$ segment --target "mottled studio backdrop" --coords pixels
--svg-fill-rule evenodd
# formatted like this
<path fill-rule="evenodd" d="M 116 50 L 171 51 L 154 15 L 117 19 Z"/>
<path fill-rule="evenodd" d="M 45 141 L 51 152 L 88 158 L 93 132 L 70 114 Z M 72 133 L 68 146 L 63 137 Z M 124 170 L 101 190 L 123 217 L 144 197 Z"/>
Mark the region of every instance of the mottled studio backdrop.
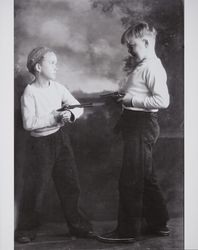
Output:
<path fill-rule="evenodd" d="M 23 185 L 23 179 L 22 175 L 26 159 L 26 151 L 29 135 L 23 130 L 20 109 L 20 97 L 25 87 L 33 78 L 26 68 L 26 59 L 29 51 L 38 46 L 45 46 L 52 47 L 59 57 L 57 80 L 69 88 L 80 101 L 104 101 L 98 96 L 105 91 L 114 91 L 118 89 L 122 79 L 125 75 L 123 71 L 124 59 L 128 56 L 127 51 L 120 43 L 120 38 L 125 29 L 136 21 L 145 20 L 153 23 L 158 31 L 158 37 L 156 49 L 167 71 L 169 91 L 171 98 L 171 103 L 168 109 L 160 112 L 161 136 L 156 146 L 155 153 L 156 166 L 161 185 L 166 197 L 171 217 L 183 216 L 183 134 L 184 56 L 183 51 L 184 47 L 183 28 L 183 1 L 179 0 L 71 0 L 15 0 L 15 41 L 15 167 L 15 190 L 16 218 Z M 81 205 L 91 219 L 98 220 L 116 219 L 118 193 L 117 186 L 122 157 L 122 141 L 120 137 L 113 134 L 112 129 L 119 116 L 121 109 L 112 101 L 108 101 L 105 106 L 92 109 L 87 109 L 84 116 L 73 125 L 65 128 L 70 132 L 79 172 L 82 189 Z M 44 210 L 43 219 L 48 221 L 63 220 L 63 217 L 52 182 L 46 191 L 45 204 L 49 208 Z"/>

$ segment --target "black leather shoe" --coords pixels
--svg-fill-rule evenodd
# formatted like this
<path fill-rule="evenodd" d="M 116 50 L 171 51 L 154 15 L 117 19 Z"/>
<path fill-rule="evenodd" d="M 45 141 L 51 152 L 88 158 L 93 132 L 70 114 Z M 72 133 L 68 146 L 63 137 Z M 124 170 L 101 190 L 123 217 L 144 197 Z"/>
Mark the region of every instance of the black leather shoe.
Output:
<path fill-rule="evenodd" d="M 96 238 L 96 234 L 92 231 L 91 230 L 89 231 L 85 231 L 77 229 L 74 230 L 74 229 L 71 230 L 70 228 L 70 235 L 73 236 L 80 238 L 94 239 Z"/>
<path fill-rule="evenodd" d="M 86 219 L 82 216 L 78 216 L 80 217 L 75 221 L 71 222 L 68 222 L 69 230 L 70 234 L 73 236 L 81 238 L 95 238 L 95 233 L 93 231 L 91 223 Z"/>
<path fill-rule="evenodd" d="M 169 236 L 170 232 L 169 228 L 166 226 L 159 228 L 153 231 L 158 235 L 161 236 Z"/>
<path fill-rule="evenodd" d="M 114 231 L 107 233 L 104 234 L 100 236 L 96 236 L 96 239 L 99 241 L 106 243 L 132 243 L 136 242 L 136 241 L 135 237 L 131 236 L 124 236 L 119 234 L 117 230 L 114 230 Z"/>
<path fill-rule="evenodd" d="M 29 243 L 33 240 L 29 237 L 27 236 L 17 236 L 19 237 L 15 237 L 15 241 L 22 244 Z"/>
<path fill-rule="evenodd" d="M 17 232 L 15 235 L 15 241 L 19 243 L 24 244 L 29 243 L 35 239 L 36 235 L 35 233 L 31 232 Z"/>
<path fill-rule="evenodd" d="M 160 236 L 169 236 L 170 232 L 169 228 L 166 226 L 162 226 L 164 227 L 158 227 L 154 228 L 156 227 L 151 227 L 147 228 L 147 229 L 145 233 L 148 234 Z"/>
<path fill-rule="evenodd" d="M 74 224 L 69 224 L 69 231 L 71 235 L 76 237 L 83 238 L 94 238 L 95 236 L 94 231 L 93 233 L 92 227 L 90 223 L 78 223 L 76 224 L 72 223 Z"/>

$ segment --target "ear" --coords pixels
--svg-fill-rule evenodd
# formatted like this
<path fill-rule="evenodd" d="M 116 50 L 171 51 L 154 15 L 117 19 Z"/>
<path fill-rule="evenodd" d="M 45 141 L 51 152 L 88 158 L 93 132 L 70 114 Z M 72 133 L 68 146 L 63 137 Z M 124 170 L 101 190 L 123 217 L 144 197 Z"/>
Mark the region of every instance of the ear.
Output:
<path fill-rule="evenodd" d="M 146 49 L 148 47 L 149 43 L 148 39 L 143 39 Z"/>
<path fill-rule="evenodd" d="M 35 68 L 36 71 L 40 73 L 41 71 L 41 65 L 38 63 L 36 63 Z"/>

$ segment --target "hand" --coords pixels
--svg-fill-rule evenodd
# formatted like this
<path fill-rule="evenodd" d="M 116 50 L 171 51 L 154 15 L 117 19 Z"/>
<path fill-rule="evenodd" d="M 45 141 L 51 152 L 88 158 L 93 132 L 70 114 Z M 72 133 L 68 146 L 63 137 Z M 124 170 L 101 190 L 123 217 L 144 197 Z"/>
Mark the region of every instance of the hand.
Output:
<path fill-rule="evenodd" d="M 61 111 L 63 112 L 57 111 L 53 111 L 54 119 L 55 117 L 56 122 L 62 125 L 63 125 L 67 122 L 70 121 L 71 116 L 71 112 L 67 110 L 65 111 Z"/>
<path fill-rule="evenodd" d="M 127 107 L 132 107 L 132 96 L 130 94 L 126 94 L 125 96 L 118 99 L 117 102 L 122 102 L 122 104 L 123 104 Z"/>
<path fill-rule="evenodd" d="M 67 110 L 61 113 L 62 116 L 61 121 L 62 122 L 65 124 L 66 122 L 70 122 L 71 120 L 71 112 Z"/>

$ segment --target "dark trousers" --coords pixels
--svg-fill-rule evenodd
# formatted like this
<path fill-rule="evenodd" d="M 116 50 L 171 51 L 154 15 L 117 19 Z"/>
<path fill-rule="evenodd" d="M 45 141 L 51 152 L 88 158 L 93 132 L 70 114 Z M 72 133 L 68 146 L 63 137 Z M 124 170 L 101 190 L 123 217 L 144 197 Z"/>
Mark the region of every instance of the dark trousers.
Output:
<path fill-rule="evenodd" d="M 121 235 L 132 235 L 136 236 L 140 234 L 142 221 L 142 218 L 145 218 L 149 226 L 156 228 L 166 225 L 168 218 L 168 212 L 154 173 L 152 152 L 153 147 L 157 140 L 159 135 L 159 127 L 157 119 L 157 113 L 134 111 L 127 111 L 125 110 L 122 115 L 119 125 L 122 132 L 124 143 L 124 148 L 123 163 L 119 183 L 119 202 L 118 225 L 118 230 Z"/>
<path fill-rule="evenodd" d="M 60 129 L 58 132 L 50 135 L 37 138 L 32 137 L 30 140 L 30 155 L 28 157 L 28 163 L 24 172 L 24 185 L 19 217 L 18 230 L 30 230 L 36 228 L 39 224 L 40 220 L 39 218 L 43 197 L 50 179 L 52 177 L 59 197 L 66 221 L 68 222 L 69 226 L 78 224 L 80 215 L 78 205 L 80 189 L 77 171 L 69 136 Z"/>

